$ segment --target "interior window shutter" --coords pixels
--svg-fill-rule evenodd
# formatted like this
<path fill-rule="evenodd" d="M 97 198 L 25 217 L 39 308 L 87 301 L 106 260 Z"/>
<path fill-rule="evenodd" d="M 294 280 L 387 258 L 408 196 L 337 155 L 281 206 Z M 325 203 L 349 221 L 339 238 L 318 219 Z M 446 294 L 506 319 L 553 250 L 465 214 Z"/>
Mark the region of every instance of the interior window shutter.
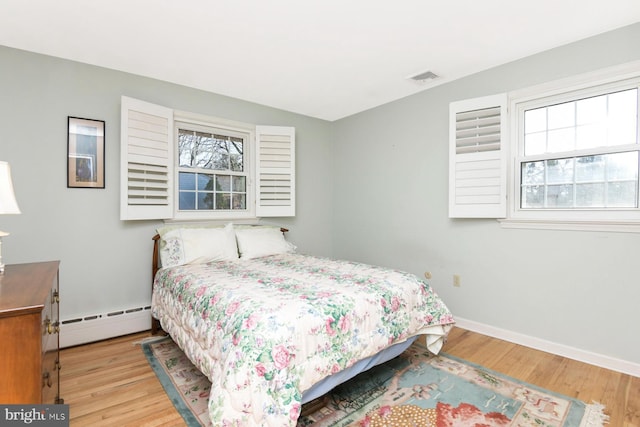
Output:
<path fill-rule="evenodd" d="M 507 94 L 489 96 L 450 103 L 450 124 L 449 141 L 450 145 L 449 166 L 449 218 L 505 218 L 507 210 L 507 115 Z"/>
<path fill-rule="evenodd" d="M 172 185 L 173 149 L 173 109 L 122 96 L 121 110 L 121 211 L 120 216 L 121 220 L 166 219 L 173 216 L 173 189 Z"/>
<path fill-rule="evenodd" d="M 295 128 L 291 127 L 267 126 L 256 126 L 256 215 L 264 217 L 278 217 L 295 216 Z"/>

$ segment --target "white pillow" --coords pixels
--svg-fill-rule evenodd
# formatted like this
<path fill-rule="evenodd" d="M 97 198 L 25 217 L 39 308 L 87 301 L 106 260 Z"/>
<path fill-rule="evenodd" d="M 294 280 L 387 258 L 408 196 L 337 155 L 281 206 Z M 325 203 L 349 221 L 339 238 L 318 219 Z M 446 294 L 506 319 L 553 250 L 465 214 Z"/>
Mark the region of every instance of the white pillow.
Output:
<path fill-rule="evenodd" d="M 169 267 L 177 265 L 203 263 L 215 261 L 232 260 L 238 260 L 238 251 L 233 227 L 231 223 L 223 227 L 211 228 L 207 227 L 203 228 L 189 227 L 172 229 L 161 235 L 160 255 L 162 267 Z"/>
<path fill-rule="evenodd" d="M 271 255 L 291 252 L 295 251 L 296 246 L 286 241 L 282 232 L 276 227 L 256 227 L 254 228 L 244 228 L 235 230 L 240 257 L 242 259 L 249 259 Z"/>

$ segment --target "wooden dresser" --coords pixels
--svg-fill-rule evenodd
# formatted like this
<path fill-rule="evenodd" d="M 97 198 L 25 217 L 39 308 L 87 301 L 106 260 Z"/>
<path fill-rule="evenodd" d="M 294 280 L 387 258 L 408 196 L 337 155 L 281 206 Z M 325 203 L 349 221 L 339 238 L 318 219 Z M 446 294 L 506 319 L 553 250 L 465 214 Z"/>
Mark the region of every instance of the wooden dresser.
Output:
<path fill-rule="evenodd" d="M 0 404 L 47 404 L 64 403 L 60 397 L 59 376 L 60 365 L 59 358 L 59 294 L 58 289 L 59 261 L 7 265 L 4 273 L 0 278 Z"/>

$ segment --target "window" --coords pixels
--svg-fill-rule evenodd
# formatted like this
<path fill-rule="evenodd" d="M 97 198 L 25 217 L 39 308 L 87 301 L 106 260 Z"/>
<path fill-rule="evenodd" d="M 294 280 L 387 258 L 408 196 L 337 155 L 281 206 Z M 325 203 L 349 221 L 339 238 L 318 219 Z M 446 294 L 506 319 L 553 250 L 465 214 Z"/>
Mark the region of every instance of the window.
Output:
<path fill-rule="evenodd" d="M 579 229 L 640 232 L 640 62 L 635 62 L 510 93 L 452 102 L 450 106 L 449 216 L 453 218 L 499 218 L 503 227 Z"/>
<path fill-rule="evenodd" d="M 640 153 L 638 112 L 640 79 L 626 79 L 525 100 L 513 99 L 513 156 L 511 217 L 515 219 L 575 221 L 640 221 L 639 186 L 639 167 Z"/>
<path fill-rule="evenodd" d="M 259 126 L 209 117 L 191 113 L 177 112 L 169 108 L 122 96 L 121 137 L 121 220 L 159 219 L 200 220 L 236 220 L 260 217 L 283 217 L 295 215 L 295 128 L 279 126 Z"/>
<path fill-rule="evenodd" d="M 249 166 L 247 162 L 250 134 L 193 125 L 188 123 L 176 122 L 178 170 L 178 212 L 201 211 L 230 211 L 245 212 L 248 208 L 248 192 L 250 179 Z"/>

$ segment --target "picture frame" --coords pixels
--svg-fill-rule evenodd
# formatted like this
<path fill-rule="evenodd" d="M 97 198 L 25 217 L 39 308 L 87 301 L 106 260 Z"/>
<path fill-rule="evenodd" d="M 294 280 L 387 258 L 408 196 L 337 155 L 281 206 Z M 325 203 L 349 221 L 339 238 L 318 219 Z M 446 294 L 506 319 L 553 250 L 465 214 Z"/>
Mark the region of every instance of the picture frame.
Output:
<path fill-rule="evenodd" d="M 105 188 L 105 121 L 68 116 L 68 126 L 67 184 L 67 188 Z"/>

